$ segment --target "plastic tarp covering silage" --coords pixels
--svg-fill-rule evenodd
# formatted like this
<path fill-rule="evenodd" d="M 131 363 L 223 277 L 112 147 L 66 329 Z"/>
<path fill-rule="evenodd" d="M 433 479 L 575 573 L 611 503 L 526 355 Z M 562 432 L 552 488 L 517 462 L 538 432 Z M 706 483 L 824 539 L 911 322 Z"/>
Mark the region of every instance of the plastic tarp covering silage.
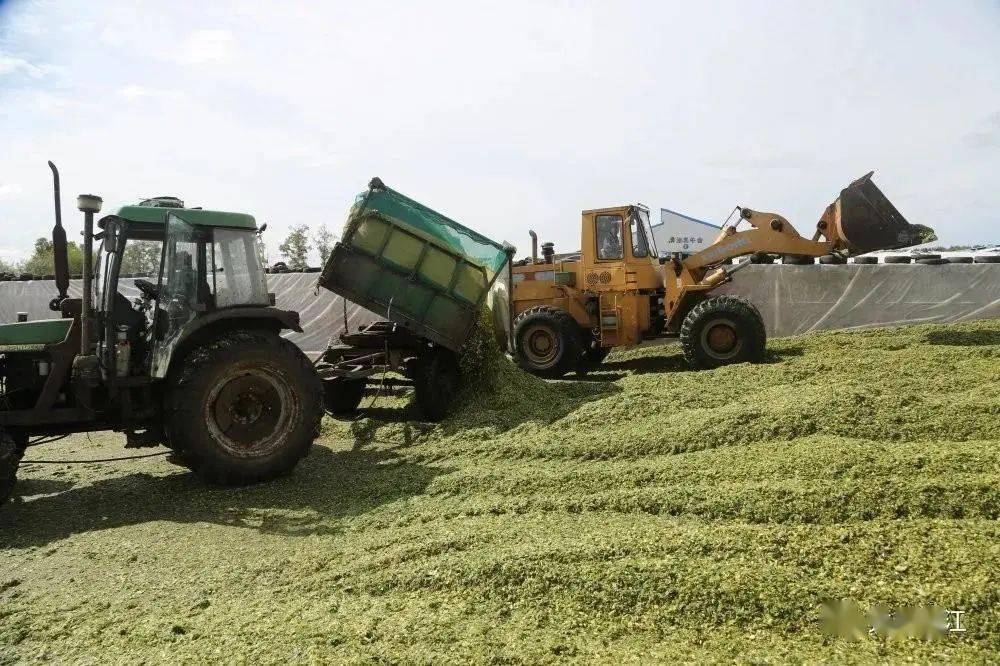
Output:
<path fill-rule="evenodd" d="M 762 313 L 769 336 L 780 337 L 824 330 L 1000 318 L 1000 264 L 960 264 L 935 266 L 913 265 L 820 265 L 806 266 L 752 265 L 735 274 L 732 282 L 718 291 L 738 294 L 751 300 Z M 268 291 L 275 293 L 277 308 L 299 311 L 303 333 L 290 332 L 285 335 L 309 354 L 320 353 L 343 329 L 344 300 L 325 289 L 316 290 L 317 273 L 267 275 Z M 0 322 L 15 322 L 17 312 L 27 312 L 31 320 L 55 318 L 47 304 L 57 293 L 54 281 L 0 282 Z M 378 317 L 354 304 L 347 303 L 347 319 L 352 331 Z M 130 279 L 122 279 L 120 291 L 130 299 L 139 296 Z M 71 281 L 70 295 L 80 297 L 80 281 Z M 506 294 L 493 294 L 502 303 Z"/>
<path fill-rule="evenodd" d="M 1000 264 L 910 265 L 818 265 L 756 265 L 748 267 L 733 275 L 733 282 L 720 288 L 718 292 L 737 294 L 750 300 L 761 312 L 769 335 L 780 337 L 816 331 L 927 323 L 947 323 L 967 320 L 1000 318 Z"/>

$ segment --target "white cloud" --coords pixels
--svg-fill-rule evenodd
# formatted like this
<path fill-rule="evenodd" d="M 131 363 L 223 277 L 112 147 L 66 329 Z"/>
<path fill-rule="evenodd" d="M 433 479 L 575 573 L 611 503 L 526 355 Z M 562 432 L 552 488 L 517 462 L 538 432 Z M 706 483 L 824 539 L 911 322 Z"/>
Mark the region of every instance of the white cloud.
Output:
<path fill-rule="evenodd" d="M 229 30 L 215 29 L 199 30 L 192 33 L 177 58 L 182 63 L 192 65 L 222 62 L 230 59 L 233 53 L 234 41 L 233 35 Z"/>
<path fill-rule="evenodd" d="M 0 76 L 12 74 L 23 74 L 35 79 L 39 79 L 43 77 L 46 72 L 45 68 L 33 64 L 25 59 L 7 55 L 0 54 Z"/>
<path fill-rule="evenodd" d="M 116 93 L 119 97 L 127 101 L 138 101 L 144 99 L 150 99 L 162 101 L 176 100 L 182 97 L 182 93 L 175 90 L 152 88 L 137 84 L 132 84 L 120 88 Z"/>
<path fill-rule="evenodd" d="M 20 185 L 10 183 L 6 184 L 0 184 L 0 200 L 17 198 L 17 196 L 21 194 L 23 190 Z"/>

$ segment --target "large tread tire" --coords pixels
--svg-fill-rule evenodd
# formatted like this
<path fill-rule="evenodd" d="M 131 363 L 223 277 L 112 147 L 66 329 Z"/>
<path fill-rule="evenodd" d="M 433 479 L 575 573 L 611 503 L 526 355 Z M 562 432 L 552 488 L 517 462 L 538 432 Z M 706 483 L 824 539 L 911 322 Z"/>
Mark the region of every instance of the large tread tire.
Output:
<path fill-rule="evenodd" d="M 454 353 L 445 349 L 438 349 L 416 361 L 413 375 L 414 389 L 414 399 L 425 419 L 436 422 L 445 418 L 450 411 L 458 392 L 460 381 L 460 366 Z"/>
<path fill-rule="evenodd" d="M 323 382 L 324 402 L 325 410 L 335 416 L 344 417 L 355 414 L 362 400 L 367 382 L 363 379 L 354 379 L 343 377 L 336 377 Z"/>
<path fill-rule="evenodd" d="M 682 323 L 679 336 L 686 360 L 695 368 L 710 369 L 734 363 L 749 362 L 758 362 L 763 359 L 766 346 L 766 332 L 762 318 L 755 306 L 747 300 L 731 295 L 720 295 L 702 301 L 687 314 Z"/>
<path fill-rule="evenodd" d="M 0 431 L 0 505 L 4 504 L 9 498 L 16 483 L 16 475 L 24 450 L 24 446 L 18 444 L 9 433 Z"/>
<path fill-rule="evenodd" d="M 577 367 L 583 355 L 585 346 L 582 342 L 579 325 L 568 312 L 549 306 L 539 306 L 523 311 L 514 321 L 515 359 L 521 368 L 535 375 L 546 378 L 560 378 Z"/>
<path fill-rule="evenodd" d="M 165 408 L 165 427 L 171 448 L 176 452 L 178 460 L 207 482 L 222 485 L 243 485 L 269 480 L 289 473 L 308 452 L 319 431 L 323 396 L 321 382 L 308 358 L 292 343 L 268 331 L 239 331 L 226 334 L 193 350 L 183 359 L 179 372 L 170 378 Z"/>

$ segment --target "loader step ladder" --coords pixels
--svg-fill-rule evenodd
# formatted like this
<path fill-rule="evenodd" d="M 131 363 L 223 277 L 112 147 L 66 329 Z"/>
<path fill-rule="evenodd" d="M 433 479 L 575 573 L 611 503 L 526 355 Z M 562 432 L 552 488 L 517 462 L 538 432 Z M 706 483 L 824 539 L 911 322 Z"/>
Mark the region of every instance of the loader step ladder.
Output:
<path fill-rule="evenodd" d="M 599 314 L 600 339 L 602 347 L 615 346 L 619 345 L 620 321 L 620 310 L 618 306 L 618 293 L 605 293 L 598 296 Z"/>

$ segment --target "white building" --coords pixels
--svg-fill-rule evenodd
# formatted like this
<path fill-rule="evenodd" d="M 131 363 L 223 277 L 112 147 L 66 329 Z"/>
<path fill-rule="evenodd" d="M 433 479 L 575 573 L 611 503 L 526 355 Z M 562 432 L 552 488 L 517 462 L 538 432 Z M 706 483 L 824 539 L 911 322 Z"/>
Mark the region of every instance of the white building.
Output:
<path fill-rule="evenodd" d="M 660 256 L 668 256 L 673 253 L 678 252 L 685 254 L 690 254 L 700 251 L 712 243 L 718 235 L 721 227 L 665 208 L 661 208 L 660 223 L 651 226 L 657 249 Z"/>

